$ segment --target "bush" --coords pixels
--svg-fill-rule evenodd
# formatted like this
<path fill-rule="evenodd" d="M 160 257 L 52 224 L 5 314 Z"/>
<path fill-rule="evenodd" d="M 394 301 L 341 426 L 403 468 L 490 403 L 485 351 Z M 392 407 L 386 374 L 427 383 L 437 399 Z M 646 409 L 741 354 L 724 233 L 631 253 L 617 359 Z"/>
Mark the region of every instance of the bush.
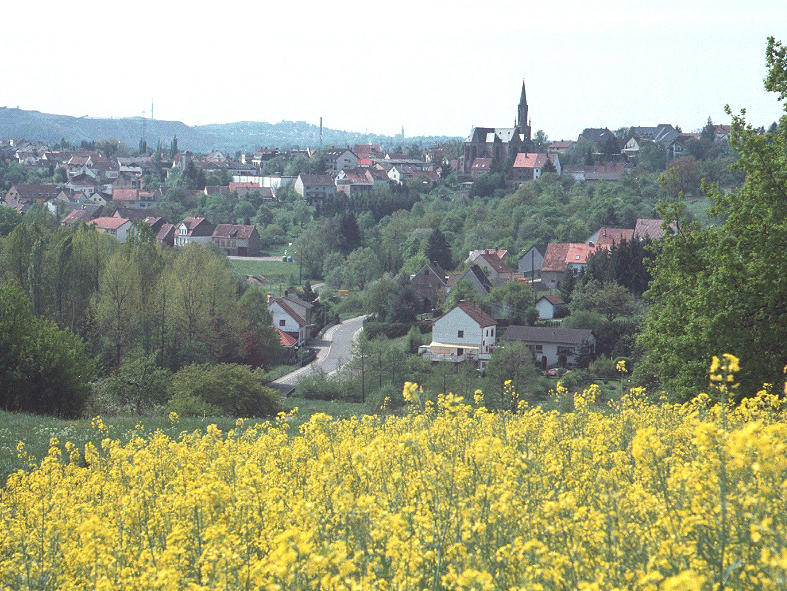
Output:
<path fill-rule="evenodd" d="M 610 358 L 606 356 L 601 356 L 589 363 L 588 371 L 595 376 L 608 378 L 613 377 L 617 377 L 618 373 L 616 369 L 615 362 Z"/>
<path fill-rule="evenodd" d="M 580 390 L 581 386 L 591 381 L 591 377 L 588 371 L 580 369 L 572 370 L 565 373 L 561 379 L 560 382 L 564 387 L 570 391 Z"/>
<path fill-rule="evenodd" d="M 298 383 L 295 390 L 295 396 L 309 399 L 320 400 L 346 400 L 356 398 L 349 393 L 346 385 L 339 381 L 329 378 L 327 374 L 321 370 L 316 373 L 303 378 Z"/>
<path fill-rule="evenodd" d="M 168 405 L 169 409 L 183 415 L 226 415 L 242 417 L 259 417 L 272 416 L 279 412 L 280 406 L 277 393 L 263 385 L 265 381 L 265 370 L 234 364 L 195 364 L 184 367 L 173 375 L 171 386 L 173 394 Z"/>
<path fill-rule="evenodd" d="M 368 321 L 364 323 L 364 335 L 370 340 L 383 336 L 390 339 L 397 338 L 405 335 L 409 332 L 411 325 L 404 323 L 391 323 Z"/>
<path fill-rule="evenodd" d="M 95 373 L 95 361 L 88 356 L 84 341 L 69 330 L 60 328 L 53 322 L 35 316 L 25 295 L 18 287 L 8 284 L 0 287 L 0 409 L 73 417 L 79 416 L 90 394 L 89 382 Z"/>
<path fill-rule="evenodd" d="M 156 405 L 166 402 L 168 395 L 168 388 L 172 372 L 158 366 L 154 355 L 144 355 L 134 358 L 127 358 L 115 372 L 93 383 L 93 407 L 90 413 L 113 413 L 124 412 L 140 415 L 152 412 Z"/>

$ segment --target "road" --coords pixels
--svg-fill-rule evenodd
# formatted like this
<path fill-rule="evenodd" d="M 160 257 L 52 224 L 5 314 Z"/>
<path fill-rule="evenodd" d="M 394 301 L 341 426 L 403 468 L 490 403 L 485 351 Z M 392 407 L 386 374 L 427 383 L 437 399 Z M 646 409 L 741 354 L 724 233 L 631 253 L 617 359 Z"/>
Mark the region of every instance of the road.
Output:
<path fill-rule="evenodd" d="M 329 374 L 335 373 L 339 368 L 350 360 L 352 353 L 352 345 L 354 337 L 362 331 L 364 316 L 360 316 L 345 321 L 326 330 L 321 340 L 314 341 L 312 346 L 317 349 L 317 356 L 313 362 L 273 381 L 269 384 L 281 390 L 295 386 L 300 378 L 313 374 L 319 369 Z"/>

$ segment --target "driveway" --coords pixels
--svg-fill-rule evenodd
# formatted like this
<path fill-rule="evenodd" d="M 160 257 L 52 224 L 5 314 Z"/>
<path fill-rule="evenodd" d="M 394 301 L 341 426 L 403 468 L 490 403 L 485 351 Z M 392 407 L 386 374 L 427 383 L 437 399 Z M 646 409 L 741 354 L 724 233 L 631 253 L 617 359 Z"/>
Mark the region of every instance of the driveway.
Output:
<path fill-rule="evenodd" d="M 358 316 L 334 326 L 325 331 L 322 339 L 313 341 L 311 346 L 317 350 L 317 356 L 313 362 L 271 382 L 270 385 L 281 391 L 286 391 L 294 387 L 301 378 L 313 374 L 319 369 L 328 374 L 334 373 L 351 359 L 353 338 L 362 331 L 364 316 Z"/>

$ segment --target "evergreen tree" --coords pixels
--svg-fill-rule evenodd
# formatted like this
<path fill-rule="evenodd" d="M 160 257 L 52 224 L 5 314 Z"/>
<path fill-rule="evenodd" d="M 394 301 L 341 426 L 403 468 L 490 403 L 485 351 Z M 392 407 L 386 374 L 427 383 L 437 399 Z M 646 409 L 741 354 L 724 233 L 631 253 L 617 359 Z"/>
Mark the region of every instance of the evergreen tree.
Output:
<path fill-rule="evenodd" d="M 339 226 L 339 243 L 342 253 L 346 255 L 361 246 L 361 234 L 358 226 L 356 216 L 352 213 L 346 213 L 341 216 Z"/>
<path fill-rule="evenodd" d="M 177 136 L 174 136 L 171 144 L 170 151 L 170 160 L 174 160 L 175 156 L 178 152 L 178 143 Z"/>
<path fill-rule="evenodd" d="M 435 262 L 440 265 L 443 269 L 449 269 L 453 268 L 452 258 L 449 244 L 444 234 L 439 228 L 435 228 L 430 235 L 427 241 L 425 255 L 430 262 Z"/>

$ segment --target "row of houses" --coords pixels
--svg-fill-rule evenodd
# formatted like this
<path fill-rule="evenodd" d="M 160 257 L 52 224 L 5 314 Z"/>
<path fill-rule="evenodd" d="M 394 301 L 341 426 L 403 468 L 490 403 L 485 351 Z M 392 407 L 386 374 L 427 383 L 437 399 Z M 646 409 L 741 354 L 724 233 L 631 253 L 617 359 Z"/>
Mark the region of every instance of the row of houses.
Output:
<path fill-rule="evenodd" d="M 498 325 L 495 319 L 478 306 L 470 302 L 460 301 L 450 310 L 434 322 L 431 343 L 419 348 L 419 354 L 427 357 L 434 362 L 450 362 L 455 363 L 472 362 L 482 371 L 489 362 L 496 347 L 515 342 L 524 343 L 531 351 L 537 365 L 544 369 L 555 367 L 574 367 L 579 363 L 583 354 L 592 355 L 595 347 L 595 338 L 590 330 L 553 327 L 512 325 L 504 328 L 501 335 L 498 331 Z"/>
<path fill-rule="evenodd" d="M 134 214 L 133 210 L 117 210 L 114 215 L 94 218 L 85 210 L 75 210 L 62 220 L 61 224 L 84 223 L 94 226 L 97 231 L 111 235 L 124 244 L 135 232 L 135 222 L 148 224 L 156 235 L 156 239 L 162 246 L 175 247 L 191 244 L 213 245 L 229 256 L 258 256 L 261 246 L 259 234 L 254 225 L 219 224 L 215 226 L 205 218 L 188 216 L 177 224 L 168 223 L 160 216 L 126 217 L 129 213 Z"/>

